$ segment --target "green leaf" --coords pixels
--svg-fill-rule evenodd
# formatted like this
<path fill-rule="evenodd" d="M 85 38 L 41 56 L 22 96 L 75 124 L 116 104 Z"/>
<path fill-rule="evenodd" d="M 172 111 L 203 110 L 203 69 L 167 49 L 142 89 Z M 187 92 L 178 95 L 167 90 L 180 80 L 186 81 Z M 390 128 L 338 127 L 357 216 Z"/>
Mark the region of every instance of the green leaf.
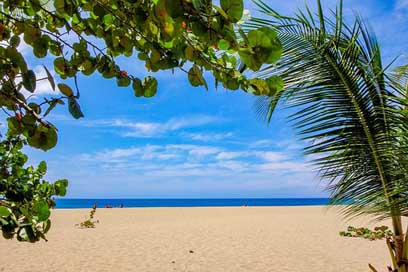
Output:
<path fill-rule="evenodd" d="M 208 88 L 206 82 L 203 77 L 202 73 L 200 69 L 197 65 L 193 65 L 193 67 L 189 70 L 188 74 L 188 78 L 191 85 L 195 87 L 204 85 L 206 88 L 207 90 Z"/>
<path fill-rule="evenodd" d="M 194 51 L 195 51 L 193 47 L 191 46 L 187 46 L 184 52 L 185 58 L 188 60 L 193 61 L 194 57 Z"/>
<path fill-rule="evenodd" d="M 278 37 L 277 32 L 272 29 L 268 27 L 262 27 L 258 29 L 258 30 L 266 34 L 270 40 L 271 45 L 270 48 L 269 56 L 266 61 L 266 63 L 270 64 L 275 62 L 280 59 L 281 56 L 283 52 L 283 46 L 281 42 Z"/>
<path fill-rule="evenodd" d="M 59 196 L 64 196 L 66 195 L 66 191 L 68 184 L 68 180 L 64 179 L 60 180 L 59 180 L 54 183 L 55 194 Z"/>
<path fill-rule="evenodd" d="M 47 165 L 45 161 L 41 161 L 38 167 L 38 172 L 42 174 L 43 175 L 45 175 L 47 171 Z"/>
<path fill-rule="evenodd" d="M 65 2 L 64 0 L 54 0 L 54 6 L 57 11 L 61 13 L 63 13 L 64 12 Z"/>
<path fill-rule="evenodd" d="M 22 74 L 22 81 L 24 88 L 28 90 L 28 91 L 32 93 L 35 91 L 36 87 L 36 78 L 35 74 L 32 70 L 28 70 L 27 72 Z"/>
<path fill-rule="evenodd" d="M 134 93 L 136 97 L 139 97 L 144 96 L 144 90 L 142 86 L 142 81 L 140 79 L 136 78 L 134 80 L 133 78 L 132 88 L 133 86 Z"/>
<path fill-rule="evenodd" d="M 55 108 L 58 103 L 58 101 L 57 100 L 53 100 L 49 102 L 47 103 L 49 103 L 49 107 L 47 109 L 44 114 L 44 118 L 45 117 Z"/>
<path fill-rule="evenodd" d="M 249 31 L 246 37 L 248 44 L 246 44 L 239 49 L 239 54 L 243 63 L 247 65 L 251 70 L 257 71 L 261 68 L 262 64 L 270 64 L 278 60 L 281 56 L 283 49 L 282 45 L 277 37 L 277 33 L 273 30 L 268 27 L 261 27 L 261 28 L 254 30 Z"/>
<path fill-rule="evenodd" d="M 66 73 L 67 67 L 66 60 L 64 58 L 60 57 L 54 60 L 54 68 L 57 74 L 61 75 L 65 75 Z"/>
<path fill-rule="evenodd" d="M 120 76 L 122 77 L 117 78 L 117 85 L 120 87 L 128 87 L 130 85 L 131 81 L 129 77 L 125 76 L 124 77 Z"/>
<path fill-rule="evenodd" d="M 245 48 L 240 48 L 238 52 L 242 62 L 246 65 L 252 70 L 254 71 L 258 71 L 261 67 L 262 66 L 262 62 L 261 62 L 256 58 L 254 53 L 253 53 L 251 48 L 249 48 L 243 47 Z"/>
<path fill-rule="evenodd" d="M 242 18 L 243 14 L 243 6 L 244 8 L 243 0 L 222 0 L 220 1 L 221 7 L 229 17 L 230 18 L 232 22 L 236 23 L 237 22 Z"/>
<path fill-rule="evenodd" d="M 56 130 L 52 127 L 45 127 L 45 126 L 41 124 L 35 128 L 35 131 L 33 135 L 29 137 L 28 138 L 27 140 L 30 146 L 41 149 L 41 150 L 46 151 L 56 146 L 58 138 Z"/>
<path fill-rule="evenodd" d="M 282 91 L 284 86 L 284 83 L 281 77 L 277 76 L 272 76 L 266 79 L 266 83 L 268 84 L 269 90 L 269 94 L 267 95 L 271 96 L 278 92 Z"/>
<path fill-rule="evenodd" d="M 230 43 L 226 40 L 222 39 L 220 40 L 219 40 L 218 44 L 218 48 L 221 50 L 228 50 L 230 47 Z"/>
<path fill-rule="evenodd" d="M 48 204 L 44 201 L 37 201 L 39 202 L 35 202 L 33 208 L 34 212 L 36 213 L 38 217 L 38 221 L 44 221 L 48 219 L 50 215 L 51 212 L 50 212 Z"/>
<path fill-rule="evenodd" d="M 156 94 L 157 90 L 158 83 L 156 79 L 150 76 L 147 76 L 143 81 L 142 85 L 144 93 L 144 97 L 148 98 L 152 97 Z"/>
<path fill-rule="evenodd" d="M 254 95 L 263 95 L 267 96 L 270 95 L 270 89 L 268 83 L 264 80 L 257 78 L 253 78 L 255 79 L 250 79 L 249 82 L 250 86 L 253 88 L 252 91 Z M 251 91 L 251 89 L 248 90 Z"/>
<path fill-rule="evenodd" d="M 43 66 L 46 72 L 47 76 L 47 78 L 53 90 L 55 91 L 55 82 L 53 77 L 50 72 L 44 64 Z"/>
<path fill-rule="evenodd" d="M 43 58 L 47 55 L 48 47 L 48 40 L 44 37 L 46 36 L 43 36 L 35 42 L 33 46 L 33 51 L 34 55 L 38 58 Z"/>
<path fill-rule="evenodd" d="M 39 28 L 30 26 L 31 25 L 26 26 L 26 27 L 24 31 L 24 34 L 23 38 L 25 42 L 26 43 L 33 46 L 37 40 L 41 37 L 41 31 Z"/>
<path fill-rule="evenodd" d="M 12 47 L 17 48 L 19 46 L 20 42 L 20 37 L 16 35 L 14 35 L 10 40 L 10 44 Z"/>
<path fill-rule="evenodd" d="M 73 90 L 67 85 L 63 83 L 60 83 L 59 82 L 58 87 L 61 93 L 68 97 L 72 97 L 73 95 Z"/>
<path fill-rule="evenodd" d="M 7 217 L 12 213 L 10 209 L 3 206 L 0 206 L 0 217 Z"/>
<path fill-rule="evenodd" d="M 80 106 L 77 101 L 74 97 L 69 97 L 68 99 L 68 103 L 69 111 L 74 118 L 77 119 L 84 117 L 84 116 L 81 110 Z"/>
<path fill-rule="evenodd" d="M 8 129 L 7 133 L 9 137 L 10 136 L 13 137 L 23 133 L 24 129 L 24 127 L 19 120 L 15 117 L 9 117 L 7 120 Z"/>

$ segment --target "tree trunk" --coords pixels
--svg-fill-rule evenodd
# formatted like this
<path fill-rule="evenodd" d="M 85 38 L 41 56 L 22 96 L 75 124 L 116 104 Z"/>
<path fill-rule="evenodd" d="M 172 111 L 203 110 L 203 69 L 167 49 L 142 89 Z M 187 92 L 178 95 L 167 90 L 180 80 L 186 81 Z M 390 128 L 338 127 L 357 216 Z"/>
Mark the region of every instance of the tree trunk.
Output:
<path fill-rule="evenodd" d="M 387 245 L 389 249 L 393 264 L 395 272 L 408 272 L 408 263 L 407 259 L 408 249 L 408 243 L 407 236 L 404 236 L 401 218 L 401 216 L 393 216 L 392 218 L 393 230 L 394 234 L 391 240 L 387 238 Z M 408 234 L 408 230 L 406 234 Z"/>

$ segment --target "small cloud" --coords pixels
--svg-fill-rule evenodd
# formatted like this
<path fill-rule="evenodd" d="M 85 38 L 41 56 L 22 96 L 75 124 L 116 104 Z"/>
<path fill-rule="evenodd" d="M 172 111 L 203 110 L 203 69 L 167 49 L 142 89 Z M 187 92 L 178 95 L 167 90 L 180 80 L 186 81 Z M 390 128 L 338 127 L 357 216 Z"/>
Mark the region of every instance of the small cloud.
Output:
<path fill-rule="evenodd" d="M 250 145 L 251 148 L 255 148 L 270 147 L 276 144 L 276 141 L 273 141 L 268 139 L 264 139 L 262 140 L 258 140 L 250 144 Z"/>
<path fill-rule="evenodd" d="M 233 135 L 233 133 L 229 132 L 227 133 L 184 133 L 183 136 L 188 139 L 195 141 L 200 141 L 205 142 L 216 141 L 225 140 L 223 139 L 231 138 Z"/>
<path fill-rule="evenodd" d="M 270 151 L 264 152 L 260 151 L 262 152 L 255 152 L 255 153 L 258 157 L 270 162 L 281 161 L 286 160 L 287 158 L 286 156 L 279 152 L 274 152 Z"/>
<path fill-rule="evenodd" d="M 83 124 L 90 127 L 96 127 L 100 126 L 122 128 L 126 131 L 122 131 L 121 134 L 124 137 L 140 138 L 151 137 L 156 137 L 165 135 L 167 133 L 177 131 L 181 129 L 197 127 L 218 122 L 221 120 L 220 119 L 210 116 L 201 115 L 203 116 L 192 116 L 173 118 L 165 122 L 142 122 L 126 120 L 122 119 L 106 120 L 102 120 L 84 121 Z"/>
<path fill-rule="evenodd" d="M 216 154 L 220 152 L 220 149 L 215 147 L 211 147 L 201 146 L 193 148 L 189 152 L 189 154 L 198 157 L 203 157 Z"/>
<path fill-rule="evenodd" d="M 301 172 L 310 172 L 310 167 L 311 166 L 306 163 L 294 161 L 286 161 L 282 162 L 276 162 L 259 165 L 259 170 L 262 171 L 278 171 Z"/>
<path fill-rule="evenodd" d="M 238 158 L 243 157 L 245 157 L 249 155 L 249 152 L 243 151 L 239 151 L 231 152 L 225 151 L 227 152 L 220 152 L 217 156 L 216 158 L 219 160 L 229 160 Z"/>
<path fill-rule="evenodd" d="M 270 147 L 277 148 L 287 150 L 299 150 L 303 148 L 303 146 L 300 141 L 292 140 L 276 140 L 262 139 L 264 140 L 259 140 L 252 143 L 250 145 L 251 148 L 272 148 Z"/>

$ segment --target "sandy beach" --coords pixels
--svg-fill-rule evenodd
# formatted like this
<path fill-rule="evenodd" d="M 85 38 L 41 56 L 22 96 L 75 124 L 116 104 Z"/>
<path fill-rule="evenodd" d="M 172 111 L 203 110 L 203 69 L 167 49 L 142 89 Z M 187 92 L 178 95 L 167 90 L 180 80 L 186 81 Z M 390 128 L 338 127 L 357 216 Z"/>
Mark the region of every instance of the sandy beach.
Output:
<path fill-rule="evenodd" d="M 159 208 L 97 209 L 95 216 L 100 222 L 95 229 L 78 229 L 75 225 L 84 219 L 90 210 L 54 210 L 52 214 L 53 226 L 47 237 L 50 241 L 32 244 L 0 239 L 0 271 L 12 272 L 67 271 L 73 272 L 86 271 L 140 271 L 145 272 L 176 271 L 194 272 L 203 271 L 213 272 L 220 271 L 303 271 L 307 272 L 330 271 L 353 272 L 368 271 L 368 261 L 383 272 L 389 261 L 384 240 L 372 242 L 360 239 L 339 237 L 338 232 L 350 225 L 360 226 L 368 220 L 361 219 L 348 222 L 343 221 L 332 211 L 327 212 L 324 207 L 235 207 L 233 208 Z"/>

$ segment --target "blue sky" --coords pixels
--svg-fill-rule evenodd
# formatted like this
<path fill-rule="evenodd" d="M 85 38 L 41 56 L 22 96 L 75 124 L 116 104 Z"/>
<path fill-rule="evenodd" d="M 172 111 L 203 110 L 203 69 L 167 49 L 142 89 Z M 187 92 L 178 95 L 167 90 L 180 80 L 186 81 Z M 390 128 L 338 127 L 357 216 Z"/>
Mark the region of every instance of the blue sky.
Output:
<path fill-rule="evenodd" d="M 33 164 L 45 159 L 49 165 L 48 179 L 68 178 L 70 182 L 68 197 L 89 198 L 188 198 L 247 197 L 321 197 L 327 195 L 323 191 L 324 185 L 302 155 L 302 144 L 297 139 L 294 132 L 286 122 L 287 110 L 280 110 L 269 126 L 257 119 L 252 108 L 254 101 L 253 97 L 240 91 L 232 92 L 211 87 L 208 92 L 201 88 L 191 88 L 184 73 L 160 73 L 155 75 L 159 80 L 158 95 L 151 99 L 134 98 L 131 88 L 117 88 L 114 80 L 106 80 L 95 74 L 90 78 L 80 76 L 79 83 L 81 94 L 80 103 L 86 118 L 79 121 L 71 119 L 66 108 L 59 108 L 50 118 L 59 128 L 59 142 L 57 147 L 49 152 L 27 149 Z M 408 38 L 408 1 L 345 0 L 346 15 L 350 16 L 355 12 L 361 14 L 372 26 L 382 43 L 385 61 L 390 61 L 396 55 L 406 53 Z M 299 7 L 303 7 L 305 1 L 279 1 L 267 0 L 269 4 L 284 14 L 291 14 Z M 140 78 L 147 74 L 142 66 L 133 57 L 120 59 L 121 67 Z M 38 88 L 42 94 L 52 93 L 46 82 L 42 82 Z M 326 8 L 335 7 L 335 1 L 323 1 Z M 33 61 L 33 66 L 49 63 L 45 60 Z M 253 5 L 247 0 L 247 7 L 254 11 Z M 22 48 L 29 57 L 29 50 Z M 306 1 L 313 6 L 315 1 Z M 38 66 L 37 72 L 42 73 Z"/>

